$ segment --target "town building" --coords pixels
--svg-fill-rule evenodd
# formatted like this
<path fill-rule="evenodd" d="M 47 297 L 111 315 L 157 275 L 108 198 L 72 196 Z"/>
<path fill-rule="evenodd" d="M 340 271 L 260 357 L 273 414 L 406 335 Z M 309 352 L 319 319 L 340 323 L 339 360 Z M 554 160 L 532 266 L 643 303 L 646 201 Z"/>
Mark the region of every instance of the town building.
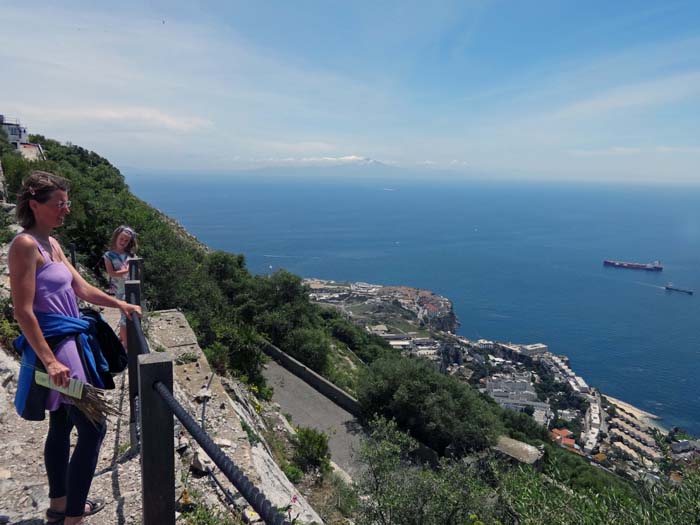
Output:
<path fill-rule="evenodd" d="M 520 349 L 521 353 L 529 357 L 540 356 L 544 354 L 548 351 L 548 347 L 544 344 L 540 343 L 525 345 L 520 345 Z"/>
<path fill-rule="evenodd" d="M 0 128 L 4 131 L 7 136 L 8 141 L 25 159 L 33 161 L 46 159 L 40 144 L 29 143 L 29 136 L 26 127 L 22 126 L 18 119 L 10 119 L 0 114 Z"/>
<path fill-rule="evenodd" d="M 476 345 L 479 349 L 486 350 L 492 350 L 494 347 L 494 342 L 492 341 L 487 340 L 483 339 L 479 339 L 476 344 Z"/>

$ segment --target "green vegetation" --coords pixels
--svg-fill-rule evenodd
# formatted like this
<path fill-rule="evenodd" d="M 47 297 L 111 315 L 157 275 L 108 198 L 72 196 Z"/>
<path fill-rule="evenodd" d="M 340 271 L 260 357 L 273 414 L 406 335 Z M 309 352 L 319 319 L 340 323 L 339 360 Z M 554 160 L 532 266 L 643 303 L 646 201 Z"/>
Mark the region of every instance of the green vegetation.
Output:
<path fill-rule="evenodd" d="M 395 422 L 378 419 L 371 422 L 371 434 L 361 450 L 361 457 L 368 467 L 358 485 L 359 498 L 358 525 L 383 524 L 515 524 L 538 525 L 544 523 L 557 525 L 602 524 L 614 523 L 624 525 L 683 523 L 697 523 L 697 516 L 700 511 L 700 472 L 688 472 L 683 483 L 677 487 L 662 482 L 652 487 L 642 486 L 635 492 L 611 484 L 596 490 L 586 487 L 572 487 L 559 481 L 566 476 L 552 468 L 545 477 L 529 467 L 511 466 L 490 455 L 467 461 L 455 458 L 443 458 L 436 468 L 430 468 L 414 459 L 419 444 L 399 430 Z"/>
<path fill-rule="evenodd" d="M 0 209 L 0 243 L 3 244 L 7 243 L 13 238 L 14 234 L 9 227 L 12 222 L 10 216 L 6 213 Z"/>
<path fill-rule="evenodd" d="M 443 459 L 437 468 L 430 468 L 412 459 L 420 446 L 415 440 L 400 432 L 395 422 L 376 418 L 371 424 L 371 435 L 361 449 L 360 454 L 367 467 L 358 483 L 359 507 L 357 525 L 406 525 L 413 524 L 442 525 L 480 523 L 498 516 L 491 504 L 497 493 L 476 475 L 475 468 L 462 461 Z"/>
<path fill-rule="evenodd" d="M 328 445 L 328 435 L 313 428 L 299 427 L 294 440 L 295 453 L 294 451 L 294 462 L 302 471 L 307 472 L 313 469 L 317 469 L 323 474 L 329 472 L 330 468 L 330 453 Z"/>
<path fill-rule="evenodd" d="M 9 299 L 0 299 L 0 344 L 7 349 L 12 349 L 12 343 L 19 334 L 19 329 L 18 325 L 14 319 L 13 311 L 11 303 Z"/>
<path fill-rule="evenodd" d="M 260 442 L 260 438 L 255 432 L 249 424 L 242 419 L 240 421 L 242 429 L 246 432 L 248 440 L 251 446 L 255 446 L 256 444 Z"/>
<path fill-rule="evenodd" d="M 395 420 L 401 428 L 442 455 L 446 453 L 461 455 L 473 451 L 481 450 L 493 443 L 497 435 L 503 433 L 504 427 L 497 415 L 499 411 L 497 405 L 468 386 L 440 373 L 430 364 L 423 360 L 399 357 L 377 359 L 361 376 L 358 399 L 368 420 L 376 414 Z"/>

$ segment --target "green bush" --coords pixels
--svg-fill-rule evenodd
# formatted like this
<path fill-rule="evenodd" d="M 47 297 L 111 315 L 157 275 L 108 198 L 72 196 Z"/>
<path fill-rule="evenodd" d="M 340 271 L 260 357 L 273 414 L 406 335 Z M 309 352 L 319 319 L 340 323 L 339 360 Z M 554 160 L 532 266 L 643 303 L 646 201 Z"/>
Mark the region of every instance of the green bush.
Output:
<path fill-rule="evenodd" d="M 0 211 L 0 244 L 5 244 L 11 241 L 14 236 L 14 233 L 9 227 L 12 221 L 9 214 L 1 210 Z"/>
<path fill-rule="evenodd" d="M 295 464 L 305 472 L 318 467 L 322 473 L 330 471 L 330 453 L 328 443 L 328 435 L 313 428 L 298 427 L 294 445 L 295 447 L 294 460 Z"/>
<path fill-rule="evenodd" d="M 14 319 L 13 310 L 9 299 L 0 299 L 0 342 L 6 350 L 12 349 L 12 343 L 20 333 L 18 325 Z"/>
<path fill-rule="evenodd" d="M 303 471 L 296 465 L 287 462 L 283 462 L 281 466 L 282 470 L 287 478 L 294 484 L 297 484 L 301 482 L 303 478 Z"/>

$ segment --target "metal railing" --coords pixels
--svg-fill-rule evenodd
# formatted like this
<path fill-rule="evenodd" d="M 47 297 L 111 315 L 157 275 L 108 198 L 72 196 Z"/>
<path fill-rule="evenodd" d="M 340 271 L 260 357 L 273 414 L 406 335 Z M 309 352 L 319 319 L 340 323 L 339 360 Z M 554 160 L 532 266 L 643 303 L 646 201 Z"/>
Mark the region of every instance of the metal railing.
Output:
<path fill-rule="evenodd" d="M 139 316 L 135 312 L 127 322 L 127 340 L 129 365 L 130 432 L 132 450 L 140 448 L 142 475 L 143 525 L 175 525 L 175 478 L 174 415 L 221 471 L 267 525 L 292 525 L 248 478 L 221 450 L 173 396 L 173 359 L 167 352 L 150 353 Z M 130 280 L 126 281 L 125 289 L 127 301 L 132 304 L 141 304 L 141 281 L 131 277 L 141 276 L 141 262 L 130 262 Z M 132 270 L 135 265 L 140 268 Z"/>

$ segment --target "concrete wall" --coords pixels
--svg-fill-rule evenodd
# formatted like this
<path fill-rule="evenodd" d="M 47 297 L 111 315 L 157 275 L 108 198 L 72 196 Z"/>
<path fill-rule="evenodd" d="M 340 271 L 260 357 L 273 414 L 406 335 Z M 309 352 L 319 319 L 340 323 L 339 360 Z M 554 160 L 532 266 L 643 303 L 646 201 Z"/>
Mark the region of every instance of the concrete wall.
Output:
<path fill-rule="evenodd" d="M 263 348 L 266 354 L 270 356 L 287 370 L 299 377 L 323 395 L 351 414 L 356 417 L 361 417 L 361 411 L 359 402 L 353 397 L 306 366 L 270 343 L 266 343 Z"/>

